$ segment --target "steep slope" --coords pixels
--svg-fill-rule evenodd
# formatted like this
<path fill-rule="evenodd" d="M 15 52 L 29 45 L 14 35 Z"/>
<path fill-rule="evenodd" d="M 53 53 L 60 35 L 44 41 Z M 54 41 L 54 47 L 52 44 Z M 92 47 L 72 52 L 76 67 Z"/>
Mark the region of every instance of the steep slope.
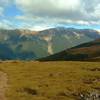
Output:
<path fill-rule="evenodd" d="M 100 61 L 100 39 L 98 39 L 96 40 L 88 43 L 82 44 L 80 45 L 67 50 L 61 52 L 54 55 L 49 56 L 38 60 L 43 61 L 50 61 L 63 60 L 78 61 Z"/>
<path fill-rule="evenodd" d="M 43 48 L 45 48 L 42 44 L 45 42 L 41 40 L 36 36 L 34 36 L 38 33 L 37 32 L 33 34 L 32 31 L 24 30 L 25 31 L 21 30 L 0 30 L 0 43 L 7 45 L 13 52 L 16 56 L 16 58 L 29 59 L 34 59 L 38 57 L 39 56 L 41 57 L 48 54 L 47 52 L 46 54 L 46 49 Z"/>
<path fill-rule="evenodd" d="M 95 40 L 95 39 L 100 38 L 100 34 L 98 34 L 98 32 L 94 30 L 83 29 L 79 30 L 81 29 L 68 28 L 58 27 L 59 28 L 54 28 L 42 31 L 37 32 L 28 30 L 0 30 L 0 43 L 7 46 L 14 54 L 14 58 L 12 57 L 14 59 L 27 59 L 31 60 L 48 56 L 64 50 L 78 45 L 84 43 Z M 0 50 L 2 48 L 1 46 Z"/>
<path fill-rule="evenodd" d="M 41 33 L 37 35 L 41 37 L 39 38 L 41 38 L 47 41 L 48 45 L 48 51 L 51 51 L 50 55 L 51 54 L 53 54 L 69 48 L 76 46 L 80 44 L 94 40 L 98 38 L 100 38 L 100 34 L 98 34 L 98 32 L 94 30 L 85 29 L 81 29 L 67 28 L 68 29 L 60 27 L 59 29 L 59 27 L 57 28 L 51 29 L 40 32 Z"/>
<path fill-rule="evenodd" d="M 12 50 L 5 44 L 1 44 L 0 42 L 0 59 L 5 60 L 9 60 L 14 58 L 14 54 Z"/>
<path fill-rule="evenodd" d="M 36 55 L 32 52 L 31 52 L 25 51 L 27 52 L 24 51 L 22 52 L 19 50 L 15 52 L 6 44 L 1 44 L 0 42 L 0 60 L 18 60 L 16 59 L 21 60 L 29 60 L 33 59 Z"/>

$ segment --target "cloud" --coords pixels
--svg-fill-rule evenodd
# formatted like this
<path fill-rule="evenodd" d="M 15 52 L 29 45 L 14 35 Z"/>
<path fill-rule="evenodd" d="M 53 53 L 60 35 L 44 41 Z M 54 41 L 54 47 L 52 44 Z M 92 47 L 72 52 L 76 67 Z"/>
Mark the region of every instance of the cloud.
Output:
<path fill-rule="evenodd" d="M 5 19 L 2 19 L 0 22 L 0 28 L 3 29 L 14 29 L 15 27 L 13 23 L 10 23 L 12 22 Z"/>
<path fill-rule="evenodd" d="M 11 18 L 14 22 L 13 25 L 18 28 L 22 28 L 41 29 L 58 25 L 64 25 L 62 24 L 71 25 L 83 25 L 87 26 L 91 25 L 95 25 L 99 26 L 100 24 L 100 0 L 0 0 L 0 16 L 2 16 L 5 10 L 8 6 L 12 6 L 12 5 L 16 6 L 16 10 L 17 8 L 18 10 L 23 13 L 21 15 L 17 15 L 15 10 L 15 12 L 12 13 L 15 13 L 15 17 Z M 8 20 L 9 22 L 9 19 Z M 12 21 L 11 22 L 12 24 Z"/>
<path fill-rule="evenodd" d="M 75 13 L 79 13 L 80 3 L 81 3 L 80 0 L 72 0 L 74 1 L 70 0 L 19 0 L 21 1 L 17 0 L 16 0 L 16 4 L 20 10 L 21 10 L 25 13 L 29 15 L 39 16 L 44 17 L 60 17 L 67 18 L 65 17 L 71 18 L 73 15 L 73 18 L 77 18 L 76 17 Z"/>
<path fill-rule="evenodd" d="M 8 6 L 13 5 L 11 4 L 15 1 L 13 0 L 0 0 L 0 7 L 4 8 L 4 9 Z"/>
<path fill-rule="evenodd" d="M 75 20 L 79 21 L 81 20 L 85 21 L 96 20 L 100 19 L 100 0 L 16 0 L 16 3 L 17 7 L 27 15 L 40 17 L 51 18 L 57 18 L 62 19 L 75 21 Z"/>
<path fill-rule="evenodd" d="M 10 6 L 10 3 L 11 5 L 13 0 L 0 0 L 0 16 L 3 16 L 4 15 L 4 11 L 7 6 Z"/>
<path fill-rule="evenodd" d="M 95 7 L 94 14 L 95 17 L 100 19 L 100 4 L 99 4 Z"/>
<path fill-rule="evenodd" d="M 3 16 L 3 12 L 4 10 L 1 6 L 0 8 L 0 16 Z"/>

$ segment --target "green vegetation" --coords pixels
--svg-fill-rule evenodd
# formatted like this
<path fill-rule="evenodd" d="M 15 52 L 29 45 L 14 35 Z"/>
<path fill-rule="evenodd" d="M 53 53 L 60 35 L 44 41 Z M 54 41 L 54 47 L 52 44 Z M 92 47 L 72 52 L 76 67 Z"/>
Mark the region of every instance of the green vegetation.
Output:
<path fill-rule="evenodd" d="M 100 94 L 100 63 L 98 62 L 36 62 L 38 61 L 34 62 L 30 61 L 31 62 L 25 62 L 15 61 L 9 62 L 5 61 L 7 62 L 0 62 L 0 70 L 3 72 L 7 73 L 8 77 L 8 88 L 6 92 L 7 99 L 10 100 L 86 100 L 81 98 L 81 95 L 86 95 L 92 92 L 96 92 L 96 93 Z"/>

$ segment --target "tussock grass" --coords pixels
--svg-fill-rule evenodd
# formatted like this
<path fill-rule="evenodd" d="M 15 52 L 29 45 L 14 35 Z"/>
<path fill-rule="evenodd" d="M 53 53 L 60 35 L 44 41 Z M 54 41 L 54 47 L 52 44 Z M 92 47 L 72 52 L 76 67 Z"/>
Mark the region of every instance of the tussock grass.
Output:
<path fill-rule="evenodd" d="M 0 70 L 1 70 L 6 73 L 7 73 L 9 79 L 8 84 L 9 86 L 7 91 L 6 92 L 6 93 L 8 100 L 80 100 L 80 95 L 81 93 L 94 92 L 98 92 L 99 95 L 100 91 L 100 70 L 97 69 L 100 69 L 100 63 L 98 62 L 37 62 L 31 61 L 29 62 L 11 61 L 9 62 L 4 62 L 0 63 Z"/>

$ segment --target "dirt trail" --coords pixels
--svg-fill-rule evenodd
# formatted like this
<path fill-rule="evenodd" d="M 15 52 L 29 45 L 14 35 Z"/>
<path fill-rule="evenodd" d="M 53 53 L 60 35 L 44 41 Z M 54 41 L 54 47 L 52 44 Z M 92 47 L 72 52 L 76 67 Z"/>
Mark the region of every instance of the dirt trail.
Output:
<path fill-rule="evenodd" d="M 1 71 L 0 72 L 0 100 L 7 100 L 6 95 L 5 97 L 5 92 L 7 88 L 7 80 L 8 82 L 7 74 Z"/>

